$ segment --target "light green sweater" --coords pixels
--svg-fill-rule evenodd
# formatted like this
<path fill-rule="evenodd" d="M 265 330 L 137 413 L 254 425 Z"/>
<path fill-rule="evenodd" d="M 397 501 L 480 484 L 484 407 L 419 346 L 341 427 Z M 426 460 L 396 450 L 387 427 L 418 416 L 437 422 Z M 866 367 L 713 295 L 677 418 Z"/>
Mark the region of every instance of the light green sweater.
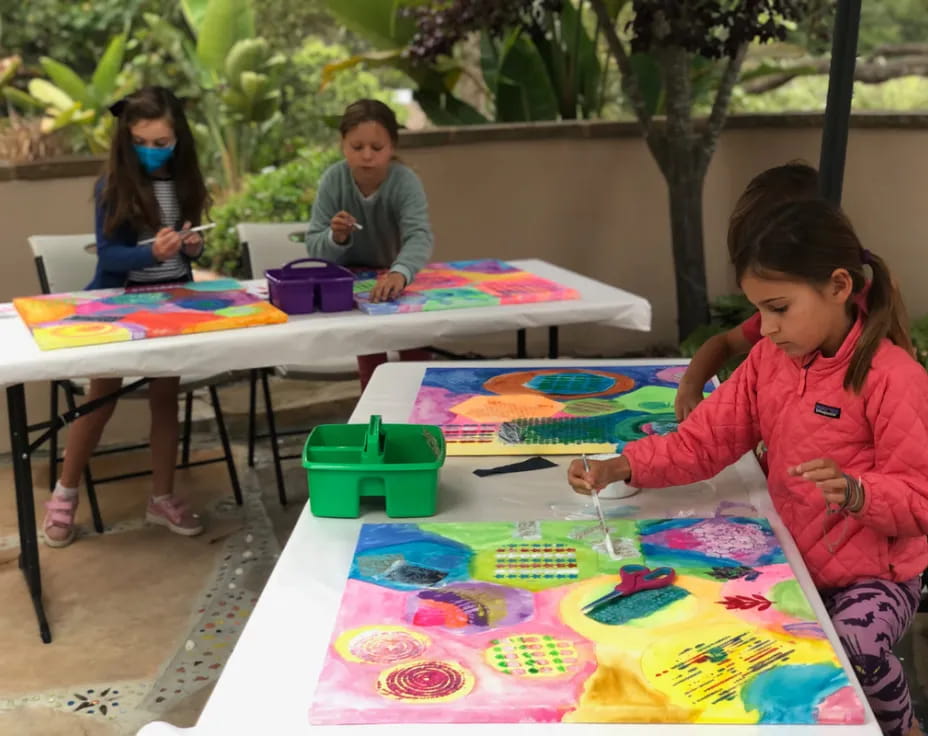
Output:
<path fill-rule="evenodd" d="M 342 161 L 327 169 L 320 181 L 306 238 L 307 249 L 310 257 L 321 258 L 344 265 L 388 269 L 401 273 L 409 284 L 432 255 L 433 238 L 429 222 L 426 196 L 418 176 L 408 167 L 398 162 L 391 163 L 387 178 L 370 197 L 363 197 L 354 181 L 347 163 Z M 341 210 L 349 212 L 364 229 L 353 231 L 346 244 L 336 244 L 329 225 L 333 216 Z"/>

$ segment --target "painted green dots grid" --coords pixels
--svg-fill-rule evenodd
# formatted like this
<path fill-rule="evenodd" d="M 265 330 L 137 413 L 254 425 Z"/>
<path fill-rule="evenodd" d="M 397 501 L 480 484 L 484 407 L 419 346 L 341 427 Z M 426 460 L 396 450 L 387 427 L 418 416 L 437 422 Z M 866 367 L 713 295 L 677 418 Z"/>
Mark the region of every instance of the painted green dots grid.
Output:
<path fill-rule="evenodd" d="M 491 666 L 502 673 L 520 677 L 537 678 L 555 677 L 565 675 L 572 671 L 578 660 L 578 655 L 572 643 L 549 635 L 524 635 L 491 640 L 491 645 L 486 652 L 486 659 Z"/>
<path fill-rule="evenodd" d="M 569 580 L 578 578 L 576 548 L 562 543 L 551 544 L 515 544 L 498 547 L 495 552 L 495 563 L 494 578 L 501 580 L 544 580 L 556 579 Z"/>

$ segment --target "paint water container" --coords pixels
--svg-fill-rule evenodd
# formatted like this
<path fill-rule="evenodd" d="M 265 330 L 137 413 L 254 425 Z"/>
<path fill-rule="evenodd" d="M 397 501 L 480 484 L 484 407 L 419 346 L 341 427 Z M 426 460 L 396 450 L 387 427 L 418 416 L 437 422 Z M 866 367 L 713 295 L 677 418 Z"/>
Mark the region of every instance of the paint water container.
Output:
<path fill-rule="evenodd" d="M 384 424 L 379 415 L 373 415 L 368 424 L 319 425 L 312 430 L 305 443 L 302 463 L 307 472 L 310 509 L 314 515 L 324 517 L 357 518 L 360 514 L 360 500 L 364 497 L 384 497 L 387 516 L 393 518 L 433 516 L 436 510 L 439 471 L 445 460 L 445 442 L 442 432 L 437 426 L 414 424 Z"/>

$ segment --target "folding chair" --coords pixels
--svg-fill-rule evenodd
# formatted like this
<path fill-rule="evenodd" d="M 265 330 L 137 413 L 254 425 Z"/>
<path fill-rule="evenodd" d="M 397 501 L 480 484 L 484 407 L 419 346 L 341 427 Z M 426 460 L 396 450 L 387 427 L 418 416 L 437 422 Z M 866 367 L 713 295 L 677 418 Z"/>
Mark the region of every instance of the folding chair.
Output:
<path fill-rule="evenodd" d="M 181 461 L 176 467 L 185 468 L 218 462 L 226 463 L 236 502 L 242 504 L 241 490 L 235 467 L 228 435 L 216 386 L 232 379 L 231 373 L 204 376 L 181 377 L 180 391 L 185 397 Z M 46 294 L 83 290 L 92 279 L 96 264 L 95 236 L 91 234 L 75 235 L 33 235 L 28 238 L 35 262 L 41 289 Z M 223 450 L 223 456 L 190 462 L 190 430 L 192 415 L 193 391 L 203 386 L 208 389 Z M 63 392 L 68 410 L 76 408 L 76 397 L 86 394 L 89 380 L 52 380 L 50 387 L 50 419 L 54 420 L 59 415 L 59 391 Z M 89 462 L 83 473 L 95 529 L 100 533 L 104 531 L 95 490 L 95 485 L 152 474 L 151 469 L 100 478 L 94 477 Z M 58 464 L 63 459 L 58 456 L 57 431 L 52 431 L 49 441 L 49 469 L 50 489 L 54 489 L 58 473 Z M 96 450 L 92 457 L 147 448 L 149 443 L 139 443 L 134 445 Z M 128 400 L 148 399 L 145 388 L 124 395 Z M 127 378 L 127 383 L 139 379 Z"/>
<path fill-rule="evenodd" d="M 298 458 L 300 454 L 280 455 L 279 438 L 296 435 L 306 435 L 310 429 L 278 431 L 268 376 L 273 375 L 300 380 L 351 380 L 357 378 L 357 370 L 354 358 L 333 360 L 321 357 L 318 362 L 308 365 L 292 365 L 253 369 L 250 376 L 248 435 L 248 465 L 253 468 L 255 446 L 258 439 L 269 438 L 280 504 L 286 505 L 287 501 L 281 464 L 282 460 Z M 307 225 L 302 223 L 241 223 L 236 227 L 241 246 L 244 271 L 252 279 L 263 279 L 266 270 L 281 267 L 288 262 L 306 257 L 305 236 Z M 267 432 L 258 434 L 256 416 L 257 385 L 260 380 L 267 419 Z"/>

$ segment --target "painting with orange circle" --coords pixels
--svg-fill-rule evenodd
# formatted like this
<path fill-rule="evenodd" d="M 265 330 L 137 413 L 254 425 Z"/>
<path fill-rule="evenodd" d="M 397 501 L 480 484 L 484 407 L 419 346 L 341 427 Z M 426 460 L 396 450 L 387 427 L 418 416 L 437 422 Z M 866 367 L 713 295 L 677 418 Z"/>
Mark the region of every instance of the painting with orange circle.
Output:
<path fill-rule="evenodd" d="M 519 367 L 427 368 L 409 421 L 442 427 L 449 455 L 506 455 L 604 453 L 620 452 L 626 443 L 650 434 L 663 434 L 676 428 L 674 400 L 685 365 L 657 361 L 630 365 L 600 365 L 560 367 L 547 365 Z M 710 393 L 716 384 L 710 382 L 703 390 Z"/>
<path fill-rule="evenodd" d="M 257 295 L 249 293 L 243 285 L 231 279 L 209 281 L 55 294 L 13 299 L 13 304 L 41 350 L 84 346 L 168 336 L 196 332 L 213 331 L 287 322 L 287 315 Z"/>
<path fill-rule="evenodd" d="M 865 709 L 767 520 L 721 514 L 709 518 L 609 519 L 609 530 L 621 559 L 609 556 L 597 521 L 549 521 L 363 524 L 308 715 L 312 726 L 355 724 L 471 723 L 642 723 L 634 733 L 648 734 L 655 724 L 767 724 L 771 734 L 787 733 L 785 726 L 862 723 Z M 670 567 L 670 579 L 629 592 L 628 579 Z M 612 595 L 618 585 L 626 594 Z"/>

